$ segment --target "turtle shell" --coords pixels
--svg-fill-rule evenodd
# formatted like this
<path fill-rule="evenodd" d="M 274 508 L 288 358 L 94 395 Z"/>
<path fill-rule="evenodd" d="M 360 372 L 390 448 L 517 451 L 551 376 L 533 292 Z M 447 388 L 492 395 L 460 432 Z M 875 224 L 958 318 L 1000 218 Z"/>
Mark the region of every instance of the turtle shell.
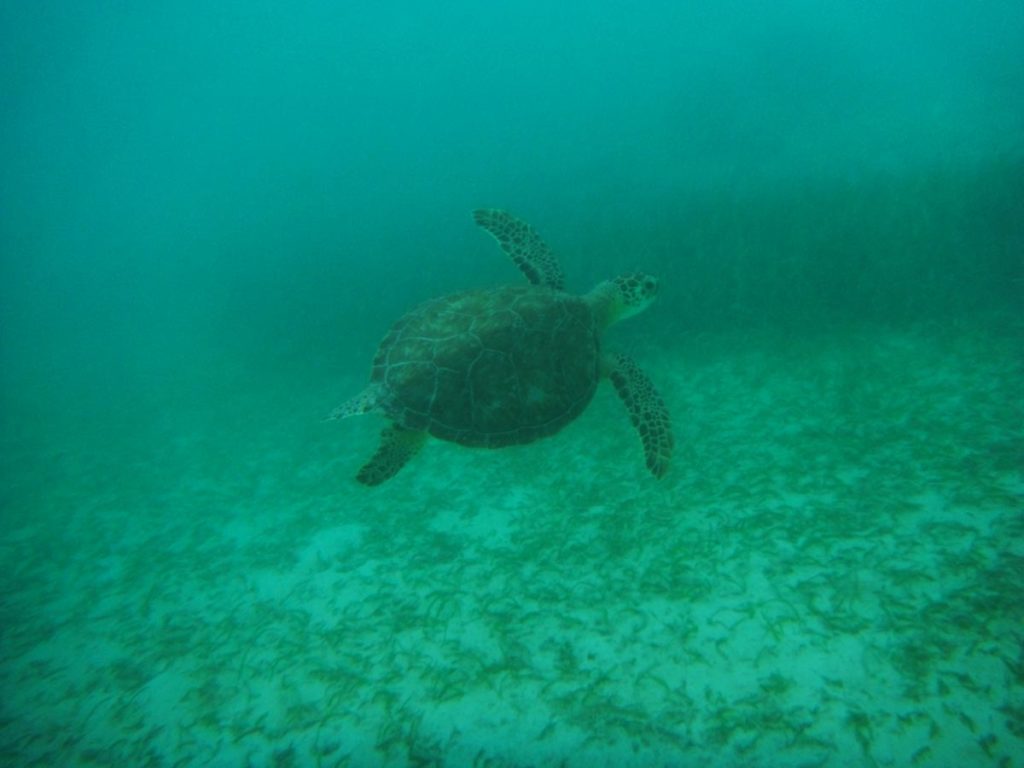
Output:
<path fill-rule="evenodd" d="M 526 443 L 555 433 L 581 413 L 592 398 L 599 379 L 599 335 L 593 314 L 583 299 L 543 286 L 510 286 L 448 295 L 423 303 L 396 322 L 381 343 L 373 363 L 371 380 L 383 386 L 382 405 L 396 424 L 464 445 L 494 447 Z"/>

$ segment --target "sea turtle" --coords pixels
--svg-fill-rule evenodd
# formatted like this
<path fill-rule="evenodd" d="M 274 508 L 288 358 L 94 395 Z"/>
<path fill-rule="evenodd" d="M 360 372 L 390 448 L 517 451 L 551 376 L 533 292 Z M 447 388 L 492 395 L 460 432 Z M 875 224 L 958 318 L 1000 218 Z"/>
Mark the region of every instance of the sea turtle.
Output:
<path fill-rule="evenodd" d="M 621 353 L 605 354 L 601 347 L 601 332 L 614 322 L 642 311 L 654 300 L 658 285 L 654 277 L 635 272 L 603 282 L 582 297 L 566 293 L 561 268 L 546 244 L 530 226 L 502 210 L 481 209 L 472 213 L 477 224 L 489 232 L 531 283 L 468 291 L 426 301 L 398 320 L 383 339 L 373 361 L 370 383 L 362 392 L 330 413 L 330 420 L 377 411 L 392 421 L 382 432 L 378 450 L 356 475 L 359 482 L 375 486 L 394 476 L 420 448 L 427 434 L 467 446 L 492 448 L 527 443 L 556 433 L 586 409 L 602 376 L 610 378 L 641 439 L 648 469 L 657 478 L 666 473 L 673 448 L 670 418 L 663 400 L 636 362 Z"/>

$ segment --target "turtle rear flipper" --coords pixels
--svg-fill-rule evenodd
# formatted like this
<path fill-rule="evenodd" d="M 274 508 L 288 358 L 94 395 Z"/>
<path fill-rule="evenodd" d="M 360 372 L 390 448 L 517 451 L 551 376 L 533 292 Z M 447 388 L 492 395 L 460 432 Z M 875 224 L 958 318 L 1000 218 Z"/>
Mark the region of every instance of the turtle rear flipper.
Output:
<path fill-rule="evenodd" d="M 662 398 L 649 378 L 632 359 L 622 354 L 615 354 L 607 357 L 604 362 L 605 372 L 612 382 L 620 398 L 629 412 L 630 418 L 642 441 L 647 467 L 655 477 L 660 478 L 667 472 L 674 444 L 669 413 Z"/>
<path fill-rule="evenodd" d="M 382 429 L 379 447 L 370 460 L 361 468 L 356 477 L 360 483 L 370 486 L 378 485 L 394 476 L 418 451 L 422 445 L 426 436 L 426 432 L 410 430 L 395 425 L 391 425 Z"/>
<path fill-rule="evenodd" d="M 473 214 L 475 222 L 494 237 L 503 251 L 511 258 L 532 284 L 543 285 L 559 290 L 564 290 L 564 276 L 558 262 L 544 241 L 529 225 L 504 211 L 496 209 L 477 209 Z"/>
<path fill-rule="evenodd" d="M 327 417 L 327 421 L 337 420 L 373 412 L 378 412 L 382 410 L 381 402 L 382 392 L 379 384 L 373 383 L 358 394 L 334 409 Z"/>

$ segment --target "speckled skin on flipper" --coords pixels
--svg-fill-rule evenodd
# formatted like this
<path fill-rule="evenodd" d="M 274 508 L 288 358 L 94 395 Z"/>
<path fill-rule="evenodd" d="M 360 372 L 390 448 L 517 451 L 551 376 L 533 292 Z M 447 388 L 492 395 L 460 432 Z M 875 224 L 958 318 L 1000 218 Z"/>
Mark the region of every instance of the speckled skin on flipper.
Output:
<path fill-rule="evenodd" d="M 604 362 L 605 371 L 627 409 L 632 423 L 640 436 L 644 450 L 647 467 L 654 476 L 660 478 L 667 470 L 674 446 L 669 413 L 662 398 L 651 381 L 634 360 L 620 353 L 607 356 Z"/>
<path fill-rule="evenodd" d="M 646 375 L 628 357 L 603 355 L 599 336 L 608 325 L 645 309 L 653 300 L 658 287 L 655 278 L 635 273 L 604 282 L 583 297 L 564 293 L 561 269 L 545 244 L 529 226 L 503 211 L 489 209 L 473 212 L 476 222 L 490 231 L 532 284 L 470 291 L 428 300 L 399 319 L 384 338 L 372 363 L 370 383 L 363 392 L 333 411 L 331 419 L 378 411 L 393 422 L 382 433 L 380 447 L 356 477 L 363 484 L 376 485 L 395 475 L 419 449 L 426 434 L 468 446 L 492 448 L 527 443 L 556 433 L 586 409 L 602 376 L 610 376 L 642 440 L 649 470 L 658 478 L 665 474 L 673 446 L 667 409 Z"/>
<path fill-rule="evenodd" d="M 564 290 L 564 277 L 560 265 L 546 244 L 529 225 L 503 211 L 495 209 L 477 209 L 473 214 L 475 222 L 494 237 L 503 251 L 507 254 L 520 269 L 531 283 L 537 285 L 546 285 L 559 291 Z"/>
<path fill-rule="evenodd" d="M 363 484 L 372 486 L 377 485 L 394 476 L 419 449 L 425 438 L 425 433 L 406 429 L 393 423 L 382 430 L 379 447 L 373 456 L 360 470 L 357 475 L 357 480 Z"/>

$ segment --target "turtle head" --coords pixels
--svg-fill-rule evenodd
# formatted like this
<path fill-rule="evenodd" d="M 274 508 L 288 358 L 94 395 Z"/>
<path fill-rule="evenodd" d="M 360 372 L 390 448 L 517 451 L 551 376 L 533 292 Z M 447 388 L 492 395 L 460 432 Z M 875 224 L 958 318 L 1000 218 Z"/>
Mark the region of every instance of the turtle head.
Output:
<path fill-rule="evenodd" d="M 587 298 L 596 315 L 603 320 L 603 324 L 607 326 L 641 312 L 654 302 L 658 289 L 658 282 L 655 277 L 638 272 L 618 276 L 611 280 L 603 282 L 592 291 Z"/>

